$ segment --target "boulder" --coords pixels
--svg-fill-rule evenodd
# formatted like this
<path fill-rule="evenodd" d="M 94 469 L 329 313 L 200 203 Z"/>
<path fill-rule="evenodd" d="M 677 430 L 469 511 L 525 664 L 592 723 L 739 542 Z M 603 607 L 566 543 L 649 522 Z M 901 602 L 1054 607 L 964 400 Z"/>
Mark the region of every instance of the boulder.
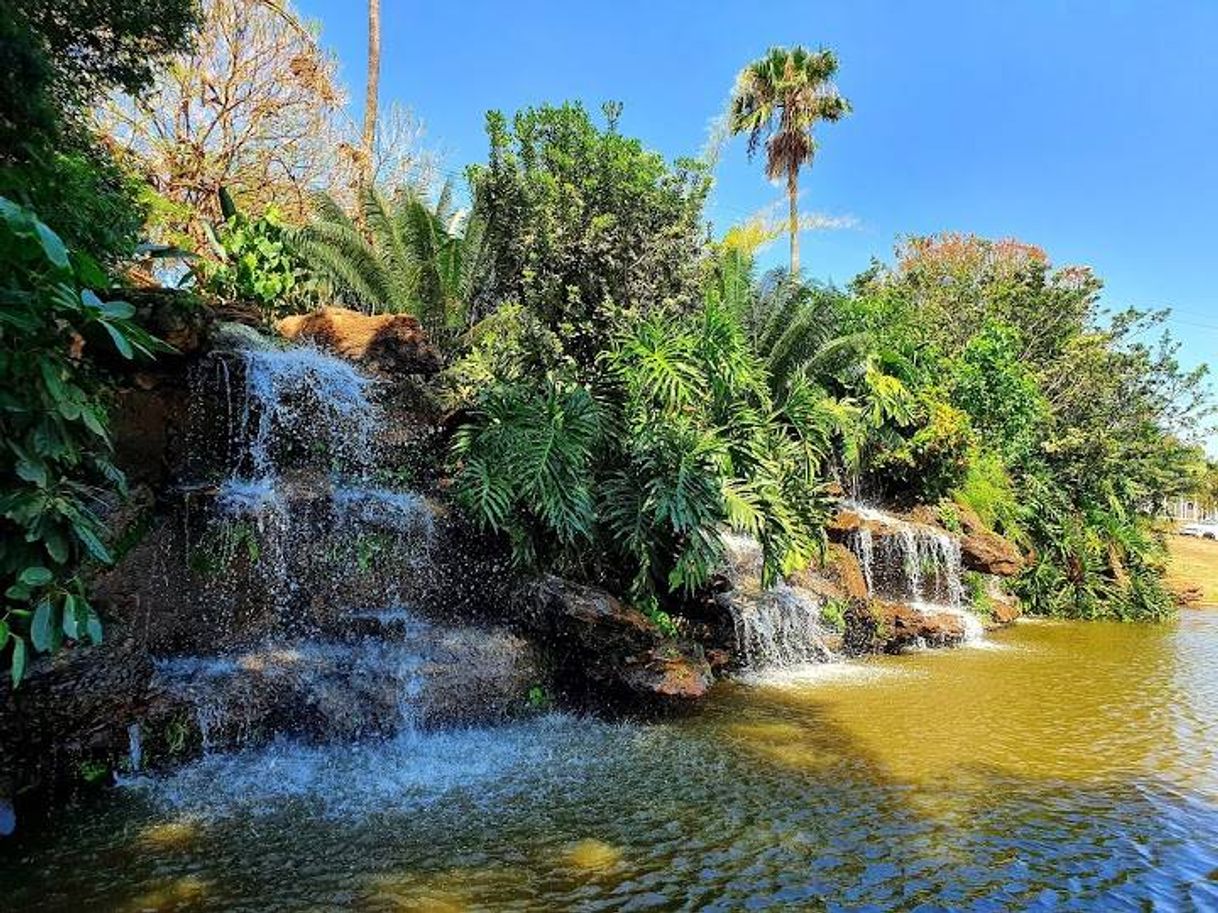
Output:
<path fill-rule="evenodd" d="M 537 587 L 533 597 L 537 621 L 553 651 L 560 678 L 576 689 L 592 691 L 602 696 L 659 699 L 664 702 L 685 702 L 704 697 L 714 678 L 700 646 L 667 636 L 640 611 L 626 605 L 605 591 L 547 576 Z"/>
<path fill-rule="evenodd" d="M 440 353 L 429 341 L 419 321 L 412 316 L 403 314 L 367 315 L 343 308 L 327 307 L 315 312 L 287 317 L 278 322 L 276 328 L 281 335 L 290 340 L 309 340 L 343 357 L 384 373 L 396 373 L 430 375 L 439 371 L 442 365 Z"/>
<path fill-rule="evenodd" d="M 872 600 L 868 602 L 855 601 L 845 615 L 846 629 L 843 638 L 843 649 L 854 655 L 879 652 L 898 653 L 917 646 L 938 647 L 954 646 L 964 641 L 966 633 L 963 617 L 953 612 L 923 610 L 909 605 Z"/>
<path fill-rule="evenodd" d="M 866 580 L 857 557 L 848 547 L 836 542 L 830 542 L 827 546 L 824 560 L 820 564 L 815 563 L 789 576 L 786 581 L 792 586 L 828 599 L 866 599 L 868 595 Z"/>
<path fill-rule="evenodd" d="M 73 783 L 86 763 L 107 771 L 127 751 L 129 725 L 138 721 L 148 699 L 153 667 L 147 652 L 119 629 L 112 627 L 106 630 L 107 640 L 98 646 L 76 646 L 49 657 L 39 657 L 31 666 L 19 688 L 12 690 L 6 679 L 0 686 L 0 799 L 25 796 L 46 795 Z"/>
<path fill-rule="evenodd" d="M 987 574 L 1003 577 L 1011 577 L 1021 572 L 1024 566 L 1024 560 L 1017 548 L 1008 540 L 993 532 L 983 531 L 970 534 L 962 538 L 962 560 L 965 568 Z"/>
<path fill-rule="evenodd" d="M 826 571 L 834 580 L 848 599 L 866 599 L 868 595 L 866 579 L 857 556 L 848 548 L 838 543 L 830 543 L 827 548 Z"/>
<path fill-rule="evenodd" d="M 1001 627 L 1011 624 L 1022 615 L 1022 609 L 1018 599 L 1007 594 L 992 599 L 991 614 L 991 627 Z"/>

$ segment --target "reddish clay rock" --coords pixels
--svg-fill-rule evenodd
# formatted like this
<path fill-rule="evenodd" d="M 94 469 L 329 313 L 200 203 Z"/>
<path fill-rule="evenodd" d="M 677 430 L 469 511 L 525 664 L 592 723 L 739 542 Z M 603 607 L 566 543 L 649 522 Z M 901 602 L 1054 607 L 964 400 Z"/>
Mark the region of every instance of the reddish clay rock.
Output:
<path fill-rule="evenodd" d="M 938 511 L 934 507 L 924 504 L 918 504 L 909 513 L 908 518 L 911 522 L 925 526 L 934 527 L 942 527 L 942 525 Z"/>
<path fill-rule="evenodd" d="M 829 599 L 866 599 L 868 595 L 866 580 L 857 557 L 848 547 L 836 542 L 830 542 L 827 547 L 824 563 L 811 565 L 807 568 L 789 576 L 788 581 L 791 585 Z"/>
<path fill-rule="evenodd" d="M 991 627 L 1001 627 L 1011 624 L 1021 616 L 1022 610 L 1018 598 L 1004 594 L 1001 596 L 993 599 L 991 611 Z"/>
<path fill-rule="evenodd" d="M 956 613 L 925 611 L 907 605 L 873 600 L 867 603 L 855 601 L 845 615 L 846 628 L 842 645 L 850 654 L 876 653 L 898 653 L 915 646 L 943 647 L 957 645 L 963 641 L 966 633 L 963 619 Z"/>
<path fill-rule="evenodd" d="M 442 365 L 439 352 L 429 341 L 418 320 L 412 316 L 403 314 L 368 315 L 342 308 L 326 307 L 313 313 L 285 317 L 275 327 L 281 335 L 290 340 L 310 340 L 339 355 L 383 372 L 430 375 L 439 371 Z"/>
<path fill-rule="evenodd" d="M 847 597 L 853 599 L 866 599 L 868 595 L 866 579 L 857 556 L 848 548 L 838 543 L 830 543 L 827 548 L 826 570 L 833 575 L 835 581 Z"/>
<path fill-rule="evenodd" d="M 1024 566 L 1024 560 L 1017 548 L 1009 541 L 993 532 L 979 532 L 963 537 L 962 542 L 962 560 L 965 568 L 983 573 L 1004 577 L 1014 576 L 1021 572 Z"/>
<path fill-rule="evenodd" d="M 862 517 L 857 512 L 847 509 L 839 509 L 829 520 L 825 525 L 825 529 L 831 540 L 837 542 L 842 540 L 845 536 L 862 528 L 864 524 Z"/>
<path fill-rule="evenodd" d="M 565 679 L 580 682 L 598 691 L 621 692 L 636 696 L 685 702 L 703 697 L 713 680 L 710 668 L 700 646 L 665 636 L 649 618 L 603 591 L 547 576 L 537 590 L 539 619 L 553 645 Z"/>

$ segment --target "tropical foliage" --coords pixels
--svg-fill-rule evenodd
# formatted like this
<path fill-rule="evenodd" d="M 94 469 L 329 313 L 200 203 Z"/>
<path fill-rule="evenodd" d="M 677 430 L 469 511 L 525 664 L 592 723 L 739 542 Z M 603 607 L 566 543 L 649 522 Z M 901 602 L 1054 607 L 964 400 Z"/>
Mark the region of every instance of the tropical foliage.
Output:
<path fill-rule="evenodd" d="M 506 534 L 520 564 L 553 567 L 611 585 L 663 619 L 662 606 L 705 585 L 722 558 L 721 530 L 731 528 L 757 535 L 763 545 L 767 581 L 803 565 L 818 551 L 827 502 L 818 473 L 818 452 L 801 445 L 772 396 L 769 375 L 745 328 L 740 290 L 718 269 L 705 283 L 698 278 L 697 235 L 705 183 L 683 163 L 673 167 L 617 133 L 615 110 L 599 130 L 578 106 L 525 112 L 516 118 L 514 141 L 500 117 L 489 118 L 493 163 L 474 178 L 486 201 L 490 268 L 481 293 L 500 306 L 473 329 L 466 353 L 449 372 L 450 382 L 469 397 L 471 416 L 456 438 L 454 450 L 457 495 L 485 527 Z"/>
<path fill-rule="evenodd" d="M 107 279 L 87 256 L 71 255 L 58 236 L 28 211 L 0 197 L 0 437 L 6 443 L 0 454 L 0 586 L 4 587 L 0 613 L 0 650 L 7 650 L 14 686 L 22 679 L 29 650 L 53 651 L 66 640 L 100 642 L 101 622 L 88 601 L 78 572 L 83 561 L 109 562 L 104 527 L 95 509 L 113 491 L 124 492 L 124 476 L 111 462 L 103 388 L 96 360 L 111 351 L 126 359 L 149 355 L 161 346 L 133 322 L 134 307 L 119 300 L 105 301 L 88 286 L 103 290 Z"/>
<path fill-rule="evenodd" d="M 1031 611 L 1086 617 L 1156 618 L 1170 612 L 1170 600 L 1160 583 L 1163 550 L 1150 521 L 1168 498 L 1192 483 L 1196 452 L 1178 438 L 1202 427 L 1209 412 L 1203 368 L 1184 372 L 1176 362 L 1176 344 L 1166 335 L 1155 345 L 1141 341 L 1163 316 L 1130 312 L 1104 315 L 1098 307 L 1099 281 L 1084 267 L 1053 268 L 1043 250 L 1012 241 L 992 241 L 955 234 L 909 240 L 901 245 L 894 268 L 876 267 L 856 281 L 847 321 L 883 340 L 896 356 L 887 359 L 917 403 L 912 423 L 875 447 L 864 465 L 869 484 L 887 497 L 953 497 L 1031 548 L 1035 559 L 1018 587 Z"/>
<path fill-rule="evenodd" d="M 699 264 L 706 239 L 701 210 L 710 186 L 703 164 L 683 159 L 671 165 L 616 129 L 621 106 L 605 105 L 606 127 L 600 130 L 581 106 L 571 103 L 560 107 L 545 106 L 519 112 L 510 123 L 499 111 L 488 114 L 489 164 L 471 170 L 472 184 L 485 213 L 488 256 L 477 282 L 474 303 L 479 317 L 505 302 L 517 302 L 566 341 L 567 348 L 586 367 L 608 343 L 611 305 L 635 307 L 641 313 L 669 302 L 681 310 L 695 306 L 700 297 Z"/>
<path fill-rule="evenodd" d="M 369 312 L 410 313 L 416 315 L 433 334 L 442 338 L 466 326 L 474 280 L 482 252 L 484 225 L 480 206 L 465 214 L 454 209 L 451 183 L 445 185 L 432 206 L 414 188 L 402 187 L 389 196 L 371 185 L 361 188 L 359 220 L 348 215 L 332 197 L 320 194 L 315 200 L 317 219 L 296 234 L 293 246 L 319 280 L 327 282 L 335 295 L 345 304 Z"/>

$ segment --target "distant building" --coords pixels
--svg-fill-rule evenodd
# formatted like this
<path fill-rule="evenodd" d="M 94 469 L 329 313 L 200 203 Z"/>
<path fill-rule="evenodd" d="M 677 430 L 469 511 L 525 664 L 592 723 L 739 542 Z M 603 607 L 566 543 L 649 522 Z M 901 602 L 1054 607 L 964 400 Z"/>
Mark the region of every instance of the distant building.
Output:
<path fill-rule="evenodd" d="M 1172 519 L 1179 522 L 1193 522 L 1218 521 L 1218 510 L 1213 507 L 1203 507 L 1198 499 L 1182 496 L 1168 502 L 1166 513 Z"/>

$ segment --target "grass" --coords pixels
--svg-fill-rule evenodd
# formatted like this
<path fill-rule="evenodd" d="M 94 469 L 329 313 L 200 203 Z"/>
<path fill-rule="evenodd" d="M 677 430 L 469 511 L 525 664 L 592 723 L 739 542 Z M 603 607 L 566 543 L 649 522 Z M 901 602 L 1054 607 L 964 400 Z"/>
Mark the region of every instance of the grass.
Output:
<path fill-rule="evenodd" d="M 1203 591 L 1202 605 L 1218 606 L 1218 541 L 1168 534 L 1167 539 L 1169 558 L 1166 580 L 1169 586 L 1175 589 L 1199 588 Z"/>

